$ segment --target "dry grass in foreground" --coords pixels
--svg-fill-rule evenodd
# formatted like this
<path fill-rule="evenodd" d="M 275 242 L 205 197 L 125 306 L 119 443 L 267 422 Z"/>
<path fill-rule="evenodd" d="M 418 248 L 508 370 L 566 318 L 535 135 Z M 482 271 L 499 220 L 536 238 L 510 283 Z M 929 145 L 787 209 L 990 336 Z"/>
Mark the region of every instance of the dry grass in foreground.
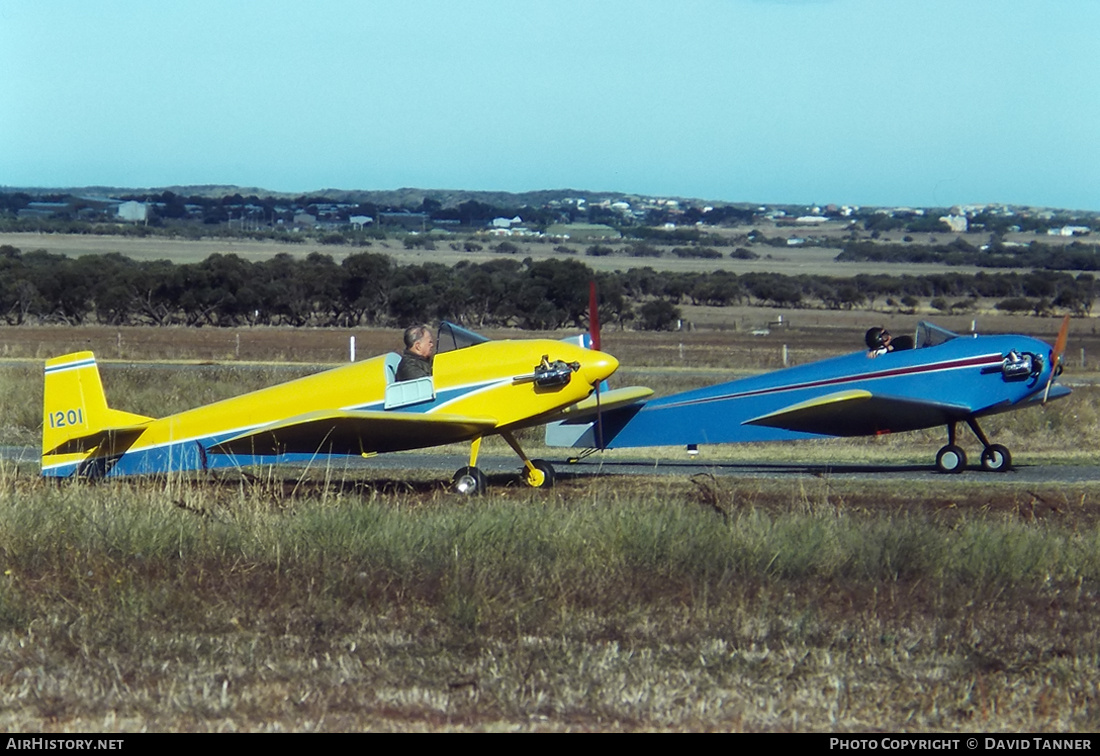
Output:
<path fill-rule="evenodd" d="M 783 731 L 1096 731 L 1100 641 L 1098 487 L 1026 491 L 990 484 L 911 493 L 872 483 L 690 479 L 573 480 L 546 493 L 503 487 L 476 501 L 455 498 L 434 481 L 411 477 L 384 481 L 285 479 L 272 473 L 218 483 L 189 478 L 102 485 L 52 484 L 10 468 L 0 470 L 0 726 L 9 731 L 682 730 Z"/>

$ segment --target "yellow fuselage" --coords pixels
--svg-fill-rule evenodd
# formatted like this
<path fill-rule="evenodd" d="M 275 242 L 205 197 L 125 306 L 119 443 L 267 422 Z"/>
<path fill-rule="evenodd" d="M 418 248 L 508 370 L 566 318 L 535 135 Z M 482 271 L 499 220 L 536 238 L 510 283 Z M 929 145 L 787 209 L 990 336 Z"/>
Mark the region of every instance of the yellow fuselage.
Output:
<path fill-rule="evenodd" d="M 383 408 L 387 386 L 392 385 L 396 354 L 379 356 L 158 419 L 143 418 L 112 410 L 106 411 L 133 419 L 126 428 L 114 429 L 79 410 L 79 418 L 86 421 L 82 429 L 50 430 L 51 414 L 61 417 L 84 405 L 79 369 L 57 380 L 75 381 L 75 388 L 60 389 L 47 396 L 43 462 L 44 475 L 70 475 L 90 457 L 111 457 L 110 474 L 128 474 L 224 465 L 233 461 L 213 460 L 209 450 L 221 442 L 269 425 L 325 412 L 362 412 L 375 416 L 391 438 L 381 449 L 419 448 L 443 442 L 411 416 L 435 415 L 460 420 L 464 417 L 479 419 L 478 429 L 462 430 L 456 439 L 453 422 L 447 441 L 470 439 L 520 426 L 580 401 L 617 368 L 615 357 L 567 342 L 548 340 L 489 341 L 435 356 L 432 397 L 390 411 Z M 579 364 L 565 384 L 546 387 L 527 379 L 544 359 Z M 47 383 L 52 369 L 64 373 L 64 357 L 47 364 Z M 72 448 L 81 433 L 88 439 L 96 438 L 78 450 Z"/>

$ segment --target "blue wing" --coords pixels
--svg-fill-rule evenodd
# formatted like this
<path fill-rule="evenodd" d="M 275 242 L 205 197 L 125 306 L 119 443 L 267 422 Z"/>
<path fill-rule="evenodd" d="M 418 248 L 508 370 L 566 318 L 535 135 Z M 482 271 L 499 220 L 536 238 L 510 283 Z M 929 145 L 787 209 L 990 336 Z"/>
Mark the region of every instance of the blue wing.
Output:
<path fill-rule="evenodd" d="M 866 390 L 851 390 L 833 393 L 790 405 L 763 415 L 742 421 L 744 425 L 763 426 L 797 432 L 831 436 L 859 436 L 908 431 L 965 420 L 971 413 L 969 408 L 957 404 L 878 395 Z"/>

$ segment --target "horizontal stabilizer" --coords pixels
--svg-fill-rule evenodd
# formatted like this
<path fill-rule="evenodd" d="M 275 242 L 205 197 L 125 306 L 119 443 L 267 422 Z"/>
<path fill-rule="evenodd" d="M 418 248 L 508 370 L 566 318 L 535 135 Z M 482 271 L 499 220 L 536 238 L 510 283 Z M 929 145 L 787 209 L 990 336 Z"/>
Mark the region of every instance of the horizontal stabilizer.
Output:
<path fill-rule="evenodd" d="M 547 438 L 554 436 L 554 431 L 549 430 L 551 426 L 567 425 L 572 429 L 594 422 L 597 414 L 606 414 L 620 408 L 638 405 L 653 395 L 653 390 L 644 386 L 626 386 L 610 391 L 600 391 L 598 404 L 594 392 L 576 403 L 552 413 L 529 418 L 511 428 L 527 428 L 538 425 L 547 425 Z M 551 443 L 547 442 L 549 446 L 571 446 L 570 443 Z"/>
<path fill-rule="evenodd" d="M 879 396 L 865 390 L 849 390 L 830 394 L 788 406 L 773 412 L 746 421 L 742 424 L 771 427 L 800 432 L 831 436 L 857 436 L 906 431 L 946 424 L 967 418 L 972 412 L 964 406 L 894 397 Z"/>
<path fill-rule="evenodd" d="M 493 418 L 456 415 L 394 412 L 323 410 L 297 416 L 256 428 L 211 446 L 208 452 L 247 455 L 274 455 L 290 453 L 315 454 L 347 454 L 354 455 L 398 451 L 470 440 L 496 428 L 497 421 Z"/>
<path fill-rule="evenodd" d="M 580 421 L 595 418 L 598 412 L 604 412 L 643 401 L 653 395 L 653 390 L 647 387 L 637 386 L 632 386 L 601 392 L 598 398 L 595 393 L 585 399 L 562 410 L 559 414 L 559 419 L 574 421 Z"/>
<path fill-rule="evenodd" d="M 139 436 L 153 419 L 118 411 L 118 415 L 126 415 L 139 420 L 140 424 L 104 428 L 89 434 L 69 438 L 54 448 L 44 451 L 44 456 L 49 455 L 80 453 L 88 453 L 100 447 L 111 449 L 121 446 L 126 447 Z M 117 421 L 124 418 L 110 418 Z M 108 410 L 109 414 L 116 412 Z"/>
<path fill-rule="evenodd" d="M 606 414 L 618 409 L 635 405 L 640 405 L 653 394 L 653 390 L 646 387 L 635 386 L 609 390 L 601 390 L 598 403 L 595 392 L 582 400 L 563 409 L 527 419 L 509 427 L 513 428 L 523 428 L 547 424 L 566 424 L 572 428 L 594 422 L 599 412 Z"/>

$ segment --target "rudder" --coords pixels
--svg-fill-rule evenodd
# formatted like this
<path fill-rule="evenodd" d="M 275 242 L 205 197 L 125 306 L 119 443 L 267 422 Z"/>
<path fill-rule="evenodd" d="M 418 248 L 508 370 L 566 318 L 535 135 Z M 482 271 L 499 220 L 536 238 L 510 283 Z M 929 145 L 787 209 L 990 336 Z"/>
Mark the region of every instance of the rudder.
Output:
<path fill-rule="evenodd" d="M 75 472 L 82 462 L 93 455 L 99 448 L 119 435 L 137 431 L 153 419 L 140 415 L 109 409 L 94 355 L 91 351 L 84 351 L 46 360 L 44 374 L 42 473 L 48 476 L 67 476 Z"/>

